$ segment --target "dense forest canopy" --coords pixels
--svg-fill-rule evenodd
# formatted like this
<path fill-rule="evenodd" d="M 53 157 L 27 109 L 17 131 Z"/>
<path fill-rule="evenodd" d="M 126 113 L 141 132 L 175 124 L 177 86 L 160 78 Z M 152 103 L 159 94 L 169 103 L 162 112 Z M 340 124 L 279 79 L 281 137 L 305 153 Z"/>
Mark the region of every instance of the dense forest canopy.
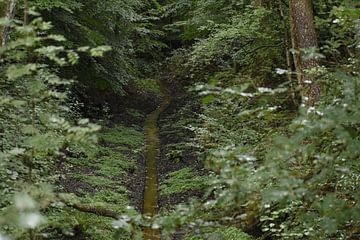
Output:
<path fill-rule="evenodd" d="M 19 239 L 74 239 L 180 239 L 189 240 L 212 239 L 237 240 L 264 239 L 360 239 L 360 4 L 357 0 L 77 0 L 0 0 L 0 240 Z"/>

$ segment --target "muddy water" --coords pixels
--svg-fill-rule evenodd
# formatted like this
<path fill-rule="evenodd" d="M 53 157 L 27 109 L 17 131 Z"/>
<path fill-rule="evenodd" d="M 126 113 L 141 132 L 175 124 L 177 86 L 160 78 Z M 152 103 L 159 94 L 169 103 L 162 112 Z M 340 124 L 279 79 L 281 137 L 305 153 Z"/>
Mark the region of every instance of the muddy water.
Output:
<path fill-rule="evenodd" d="M 145 130 L 146 144 L 145 149 L 146 169 L 146 183 L 145 187 L 144 198 L 143 213 L 151 218 L 157 214 L 158 192 L 158 178 L 157 163 L 159 159 L 160 155 L 160 146 L 159 129 L 157 123 L 160 115 L 169 105 L 171 101 L 171 97 L 169 92 L 165 85 L 160 82 L 161 91 L 163 95 L 163 100 L 158 108 L 147 116 L 145 123 Z M 160 231 L 148 228 L 144 229 L 144 240 L 160 240 Z"/>

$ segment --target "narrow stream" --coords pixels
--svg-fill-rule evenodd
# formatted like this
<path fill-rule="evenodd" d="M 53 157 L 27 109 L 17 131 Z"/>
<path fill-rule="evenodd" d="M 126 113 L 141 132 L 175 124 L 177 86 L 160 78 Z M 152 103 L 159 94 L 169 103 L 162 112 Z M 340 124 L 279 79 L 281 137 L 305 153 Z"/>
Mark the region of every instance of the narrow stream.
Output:
<path fill-rule="evenodd" d="M 144 197 L 143 213 L 149 217 L 153 217 L 157 214 L 158 194 L 158 176 L 157 165 L 160 155 L 160 146 L 159 129 L 157 124 L 160 114 L 167 109 L 171 101 L 171 97 L 170 93 L 166 87 L 165 84 L 159 81 L 160 86 L 163 96 L 163 100 L 158 108 L 147 116 L 145 123 L 145 130 L 146 144 L 145 149 L 146 169 L 146 181 Z M 145 228 L 144 231 L 144 240 L 160 240 L 160 231 L 149 228 Z"/>

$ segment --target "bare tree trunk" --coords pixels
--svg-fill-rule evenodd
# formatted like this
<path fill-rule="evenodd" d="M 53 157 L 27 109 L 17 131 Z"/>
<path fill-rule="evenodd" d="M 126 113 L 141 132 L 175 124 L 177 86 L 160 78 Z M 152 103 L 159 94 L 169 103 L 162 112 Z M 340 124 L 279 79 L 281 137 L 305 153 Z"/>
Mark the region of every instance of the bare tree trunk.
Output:
<path fill-rule="evenodd" d="M 14 18 L 17 1 L 18 0 L 7 0 L 6 2 L 6 6 L 2 15 L 4 17 L 10 20 L 11 20 Z M 10 27 L 6 25 L 0 27 L 0 34 L 1 46 L 3 46 L 9 41 Z"/>
<path fill-rule="evenodd" d="M 29 5 L 28 0 L 24 0 L 24 17 L 23 21 L 24 25 L 28 25 L 29 19 Z"/>
<path fill-rule="evenodd" d="M 314 81 L 314 77 L 306 73 L 306 71 L 318 66 L 319 62 L 318 60 L 314 58 L 310 59 L 305 56 L 304 50 L 312 48 L 317 48 L 318 44 L 317 39 L 314 21 L 314 16 L 312 2 L 311 0 L 290 0 L 291 31 L 292 37 L 292 44 L 295 51 L 294 56 L 294 60 L 298 77 L 299 84 L 308 90 L 303 94 L 304 100 L 308 106 L 313 106 L 320 94 L 320 88 Z"/>
<path fill-rule="evenodd" d="M 293 79 L 292 74 L 293 70 L 292 68 L 293 64 L 290 50 L 291 46 L 291 42 L 289 29 L 287 17 L 285 15 L 283 8 L 283 4 L 281 0 L 279 0 L 278 3 L 279 11 L 283 22 L 284 36 L 284 40 L 283 38 L 284 44 L 284 48 L 286 57 L 287 69 L 287 77 L 290 84 L 291 90 L 292 99 L 295 105 L 297 105 L 296 96 L 296 85 Z"/>

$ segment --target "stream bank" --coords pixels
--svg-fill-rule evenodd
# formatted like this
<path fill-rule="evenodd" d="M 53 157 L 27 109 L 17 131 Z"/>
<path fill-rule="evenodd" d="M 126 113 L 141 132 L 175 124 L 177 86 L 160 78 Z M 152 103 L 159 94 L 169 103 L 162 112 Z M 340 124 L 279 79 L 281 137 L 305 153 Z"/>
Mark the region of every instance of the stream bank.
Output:
<path fill-rule="evenodd" d="M 202 198 L 206 184 L 207 177 L 205 177 L 204 162 L 198 148 L 194 143 L 196 142 L 194 132 L 189 129 L 192 126 L 196 126 L 200 124 L 198 115 L 201 111 L 201 100 L 197 94 L 187 91 L 186 86 L 182 85 L 180 81 L 168 79 L 168 85 L 172 95 L 172 101 L 170 105 L 161 115 L 159 121 L 161 145 L 161 157 L 158 165 L 159 177 L 159 209 L 160 213 L 166 213 L 171 211 L 177 204 L 184 203 L 193 198 Z M 188 231 L 184 229 L 178 231 L 174 234 L 172 239 L 182 239 Z"/>
<path fill-rule="evenodd" d="M 59 179 L 57 180 L 58 192 L 67 193 L 71 203 L 80 204 L 92 209 L 105 209 L 113 213 L 123 214 L 128 206 L 132 206 L 140 213 L 143 209 L 143 190 L 145 186 L 145 161 L 143 152 L 145 143 L 144 126 L 146 115 L 154 109 L 160 99 L 156 94 L 138 93 L 129 94 L 126 98 L 119 99 L 119 104 L 108 103 L 109 111 L 105 113 L 100 110 L 87 112 L 93 120 L 103 127 L 98 134 L 98 143 L 94 145 L 86 143 L 71 145 L 65 150 L 66 156 L 58 161 L 56 169 Z M 94 212 L 85 212 L 78 208 L 69 206 L 53 207 L 48 214 L 50 227 L 53 233 L 50 239 L 69 240 L 84 240 L 97 239 L 112 240 L 116 231 L 112 227 L 113 219 Z M 124 235 L 121 239 L 131 239 L 130 236 Z M 117 96 L 108 96 L 112 99 Z"/>
<path fill-rule="evenodd" d="M 170 209 L 177 204 L 185 201 L 192 197 L 200 197 L 202 193 L 201 189 L 202 185 L 201 181 L 197 181 L 199 176 L 203 175 L 204 171 L 203 161 L 199 158 L 196 146 L 192 145 L 194 141 L 194 133 L 188 127 L 195 126 L 199 123 L 197 113 L 200 113 L 200 104 L 199 97 L 186 91 L 184 86 L 180 85 L 178 82 L 172 81 L 170 85 L 173 100 L 167 110 L 161 116 L 160 121 L 161 153 L 161 159 L 159 163 L 160 195 L 159 204 L 162 211 Z M 170 180 L 175 177 L 178 183 Z"/>
<path fill-rule="evenodd" d="M 160 88 L 163 96 L 161 104 L 154 111 L 147 115 L 145 123 L 145 146 L 146 174 L 146 180 L 144 194 L 144 201 L 143 214 L 150 218 L 152 218 L 157 214 L 158 210 L 158 167 L 160 155 L 160 151 L 161 147 L 160 142 L 158 122 L 160 114 L 166 110 L 171 103 L 171 95 L 165 84 L 161 81 L 159 81 Z M 158 229 L 144 228 L 144 240 L 160 240 L 160 232 Z"/>
<path fill-rule="evenodd" d="M 139 212 L 147 212 L 143 207 L 143 190 L 145 186 L 146 162 L 144 153 L 146 116 L 158 106 L 161 98 L 154 94 L 145 97 L 138 93 L 134 93 L 120 100 L 121 104 L 108 103 L 110 112 L 101 117 L 97 117 L 96 121 L 104 127 L 98 134 L 99 142 L 95 145 L 84 144 L 69 146 L 66 150 L 66 157 L 58 163 L 57 171 L 60 176 L 58 183 L 59 187 L 58 191 L 73 195 L 71 202 L 83 204 L 92 208 L 99 208 L 122 214 L 128 205 L 132 206 Z M 153 120 L 159 118 L 158 124 L 160 129 L 158 133 L 160 138 L 156 148 L 160 148 L 158 166 L 158 184 L 156 191 L 160 194 L 157 200 L 159 213 L 169 210 L 177 204 L 183 202 L 192 197 L 200 197 L 202 193 L 203 180 L 201 177 L 203 169 L 202 163 L 195 154 L 196 148 L 187 146 L 191 143 L 193 135 L 186 127 L 195 123 L 197 116 L 192 114 L 198 111 L 198 102 L 194 96 L 190 96 L 180 85 L 174 82 L 166 82 L 169 86 L 173 100 L 168 108 L 166 104 L 157 110 Z M 58 237 L 53 239 L 70 240 L 101 239 L 108 240 L 113 239 L 114 231 L 111 225 L 112 219 L 70 207 L 53 208 L 49 214 L 50 224 Z M 58 222 L 67 222 L 66 228 L 59 229 Z M 123 236 L 124 240 L 130 236 Z M 180 232 L 177 236 L 183 236 Z"/>

